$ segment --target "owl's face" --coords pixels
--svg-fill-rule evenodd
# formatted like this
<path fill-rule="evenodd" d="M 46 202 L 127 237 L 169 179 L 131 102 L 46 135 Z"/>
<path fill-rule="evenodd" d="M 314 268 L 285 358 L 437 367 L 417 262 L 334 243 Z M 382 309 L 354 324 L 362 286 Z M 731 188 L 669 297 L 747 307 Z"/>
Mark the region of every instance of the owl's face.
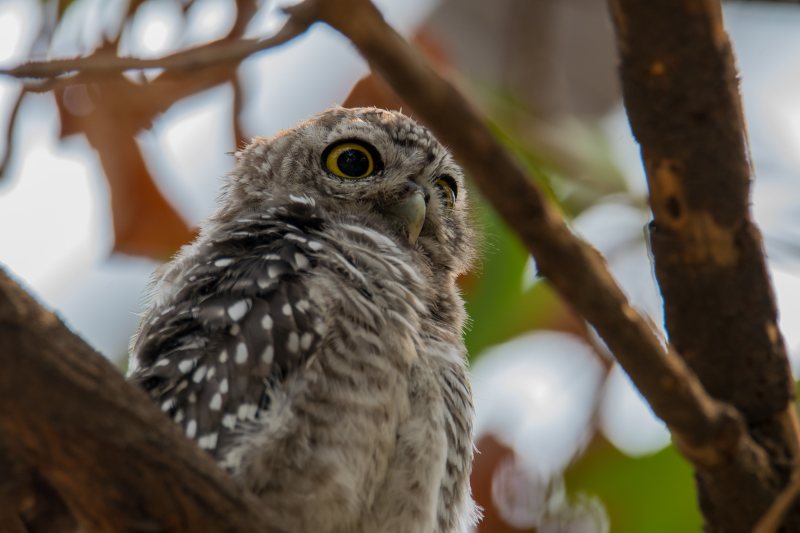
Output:
<path fill-rule="evenodd" d="M 400 113 L 371 108 L 348 109 L 334 108 L 269 139 L 257 139 L 238 155 L 238 163 L 229 183 L 223 211 L 258 210 L 258 203 L 281 194 L 304 194 L 310 196 L 332 216 L 359 222 L 394 236 L 398 242 L 424 257 L 437 270 L 456 275 L 467 269 L 473 256 L 472 237 L 463 174 L 450 155 L 428 130 Z"/>

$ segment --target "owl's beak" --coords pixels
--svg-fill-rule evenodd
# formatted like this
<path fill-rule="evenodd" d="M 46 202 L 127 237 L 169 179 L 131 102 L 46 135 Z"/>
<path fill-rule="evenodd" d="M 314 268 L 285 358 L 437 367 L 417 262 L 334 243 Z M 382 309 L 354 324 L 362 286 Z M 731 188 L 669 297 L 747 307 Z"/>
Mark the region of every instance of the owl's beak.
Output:
<path fill-rule="evenodd" d="M 415 190 L 397 202 L 387 207 L 388 213 L 394 216 L 406 231 L 407 237 L 410 244 L 415 244 L 418 238 L 426 219 L 426 202 L 424 194 L 422 190 Z"/>

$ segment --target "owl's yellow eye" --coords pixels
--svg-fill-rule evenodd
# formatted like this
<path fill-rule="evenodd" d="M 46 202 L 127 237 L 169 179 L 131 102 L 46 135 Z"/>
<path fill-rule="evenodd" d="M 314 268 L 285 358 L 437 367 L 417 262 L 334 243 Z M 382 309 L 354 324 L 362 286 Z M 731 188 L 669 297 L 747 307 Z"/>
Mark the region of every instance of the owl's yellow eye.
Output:
<path fill-rule="evenodd" d="M 435 184 L 438 189 L 443 200 L 447 208 L 452 209 L 455 205 L 457 194 L 457 186 L 454 179 L 447 175 L 442 175 L 436 180 Z"/>
<path fill-rule="evenodd" d="M 353 142 L 344 142 L 328 149 L 323 157 L 326 169 L 337 176 L 347 179 L 361 179 L 374 174 L 377 169 L 375 157 L 373 155 L 371 148 L 359 143 Z"/>

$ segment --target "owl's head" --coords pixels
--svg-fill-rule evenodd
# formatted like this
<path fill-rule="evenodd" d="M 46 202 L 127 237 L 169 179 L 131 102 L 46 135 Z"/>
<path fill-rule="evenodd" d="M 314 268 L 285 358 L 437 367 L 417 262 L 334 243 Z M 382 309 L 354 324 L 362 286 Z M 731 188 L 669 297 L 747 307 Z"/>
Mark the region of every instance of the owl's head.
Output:
<path fill-rule="evenodd" d="M 469 268 L 474 252 L 466 189 L 462 172 L 449 153 L 428 130 L 401 113 L 373 108 L 333 108 L 271 138 L 258 138 L 238 155 L 237 165 L 230 177 L 224 207 L 234 211 L 257 210 L 260 203 L 280 195 L 303 194 L 311 197 L 333 218 L 358 222 L 383 232 L 425 259 L 437 270 L 457 275 Z"/>

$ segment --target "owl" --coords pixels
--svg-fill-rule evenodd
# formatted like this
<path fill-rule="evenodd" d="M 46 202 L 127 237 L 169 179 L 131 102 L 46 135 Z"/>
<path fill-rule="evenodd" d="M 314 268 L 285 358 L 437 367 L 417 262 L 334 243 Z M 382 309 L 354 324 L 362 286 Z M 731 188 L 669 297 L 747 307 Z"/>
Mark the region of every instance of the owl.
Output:
<path fill-rule="evenodd" d="M 218 210 L 202 227 L 198 238 L 166 265 L 153 283 L 151 301 L 132 344 L 130 379 L 148 392 L 166 414 L 260 501 L 275 532 L 463 532 L 476 517 L 470 493 L 473 412 L 462 333 L 465 312 L 455 279 L 471 265 L 473 238 L 462 171 L 430 132 L 402 114 L 373 108 L 334 108 L 271 138 L 257 138 L 241 152 L 224 188 Z"/>

